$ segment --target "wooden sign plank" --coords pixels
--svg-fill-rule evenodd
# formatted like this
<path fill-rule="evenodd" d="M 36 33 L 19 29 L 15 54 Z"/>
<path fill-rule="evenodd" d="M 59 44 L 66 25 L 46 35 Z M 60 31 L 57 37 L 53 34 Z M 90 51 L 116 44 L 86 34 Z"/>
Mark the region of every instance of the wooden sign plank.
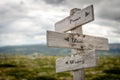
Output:
<path fill-rule="evenodd" d="M 55 31 L 60 32 L 64 32 L 72 29 L 84 24 L 94 20 L 94 14 L 93 9 L 93 5 L 92 5 L 88 6 L 88 7 L 76 12 L 75 14 L 74 12 L 74 15 L 66 17 L 66 18 L 60 21 L 55 24 Z"/>
<path fill-rule="evenodd" d="M 84 51 L 86 52 L 82 55 L 76 55 L 72 57 L 68 57 L 70 56 L 63 58 L 58 58 L 56 61 L 56 72 L 62 72 L 67 71 L 76 70 L 84 68 L 88 68 L 97 66 L 98 65 L 97 54 L 96 55 L 95 50 L 87 50 L 89 51 Z"/>
<path fill-rule="evenodd" d="M 71 33 L 62 33 L 50 31 L 47 31 L 47 45 L 50 47 L 57 47 L 66 48 L 81 49 L 91 49 L 95 48 L 97 50 L 108 50 L 109 49 L 108 44 L 108 39 L 105 38 L 92 36 L 79 34 Z"/>

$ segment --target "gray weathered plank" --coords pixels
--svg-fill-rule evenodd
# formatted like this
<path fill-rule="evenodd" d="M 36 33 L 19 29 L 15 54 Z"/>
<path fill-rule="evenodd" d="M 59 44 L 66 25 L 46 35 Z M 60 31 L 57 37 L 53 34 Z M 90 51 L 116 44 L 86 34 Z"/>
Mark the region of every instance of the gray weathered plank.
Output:
<path fill-rule="evenodd" d="M 108 39 L 102 37 L 98 37 L 86 35 L 71 33 L 62 33 L 50 31 L 47 31 L 47 45 L 50 47 L 57 47 L 66 48 L 81 49 L 81 48 L 84 49 L 91 49 L 95 48 L 97 50 L 108 50 L 109 49 L 108 44 Z"/>
<path fill-rule="evenodd" d="M 93 5 L 92 5 L 88 6 L 88 7 L 83 9 L 76 12 L 71 16 L 69 16 L 64 19 L 60 21 L 55 24 L 55 31 L 60 32 L 64 32 L 72 29 L 79 26 L 94 20 L 94 14 L 93 9 Z"/>
<path fill-rule="evenodd" d="M 71 57 L 70 56 L 63 58 L 58 58 L 56 61 L 56 72 L 62 72 L 67 71 L 76 70 L 84 68 L 88 68 L 97 66 L 98 65 L 97 54 L 96 54 L 94 49 L 92 50 L 87 50 L 83 53 L 85 54 L 80 55 L 76 55 Z"/>

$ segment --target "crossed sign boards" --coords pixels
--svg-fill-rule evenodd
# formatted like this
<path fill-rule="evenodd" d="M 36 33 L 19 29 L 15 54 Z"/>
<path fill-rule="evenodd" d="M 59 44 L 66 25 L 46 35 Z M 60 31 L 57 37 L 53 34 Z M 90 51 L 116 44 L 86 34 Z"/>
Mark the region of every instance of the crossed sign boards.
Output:
<path fill-rule="evenodd" d="M 82 68 L 85 68 L 94 67 L 98 65 L 97 62 L 97 56 L 94 49 L 99 50 L 108 50 L 108 39 L 100 37 L 91 36 L 87 35 L 76 34 L 70 33 L 61 33 L 57 32 L 47 31 L 47 43 L 48 41 L 47 45 L 50 47 L 56 47 L 67 48 L 80 49 L 89 50 L 89 52 L 84 51 L 86 52 L 84 52 L 85 54 L 81 56 L 82 55 L 78 55 L 73 57 L 69 57 L 69 56 L 64 58 L 60 58 L 56 60 L 56 72 L 60 72 L 74 70 Z"/>
<path fill-rule="evenodd" d="M 50 47 L 55 47 L 66 48 L 77 49 L 81 50 L 80 49 L 84 50 L 84 55 L 78 55 L 78 54 L 74 56 L 69 56 L 64 58 L 60 58 L 56 60 L 56 72 L 60 72 L 73 70 L 77 70 L 77 69 L 93 67 L 97 66 L 97 57 L 95 51 L 98 50 L 107 50 L 109 49 L 108 44 L 108 39 L 102 37 L 98 37 L 94 36 L 80 34 L 74 33 L 62 33 L 70 30 L 71 30 L 75 28 L 79 27 L 79 26 L 94 20 L 94 18 L 93 5 L 92 5 L 88 6 L 89 7 L 83 9 L 76 12 L 72 15 L 67 17 L 64 19 L 60 21 L 55 24 L 55 30 L 56 32 L 51 31 L 47 31 L 47 45 Z"/>

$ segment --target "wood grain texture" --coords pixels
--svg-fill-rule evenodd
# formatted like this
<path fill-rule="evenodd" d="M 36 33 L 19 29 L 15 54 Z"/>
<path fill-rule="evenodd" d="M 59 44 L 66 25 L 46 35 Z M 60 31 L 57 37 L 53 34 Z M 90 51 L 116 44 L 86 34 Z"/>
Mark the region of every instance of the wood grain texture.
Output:
<path fill-rule="evenodd" d="M 109 49 L 108 44 L 108 39 L 101 37 L 92 36 L 79 34 L 73 33 L 62 33 L 50 31 L 47 31 L 47 45 L 50 47 L 58 47 L 65 48 L 80 49 L 91 49 L 95 48 L 97 50 L 108 50 Z"/>
<path fill-rule="evenodd" d="M 85 80 L 85 79 L 84 75 L 85 77 L 84 69 L 80 69 L 78 70 L 74 70 L 73 72 L 73 76 L 74 80 Z"/>
<path fill-rule="evenodd" d="M 67 71 L 76 70 L 84 68 L 94 67 L 98 65 L 97 60 L 97 56 L 95 52 L 95 50 L 84 50 L 84 54 L 80 55 L 70 56 L 72 57 L 69 56 L 64 58 L 60 58 L 56 60 L 56 72 L 62 72 Z"/>
<path fill-rule="evenodd" d="M 80 68 L 82 69 L 74 70 L 72 71 L 74 80 L 85 80 L 85 73 L 84 68 Z M 81 55 L 84 54 L 84 50 L 83 49 L 79 50 L 77 49 L 73 49 L 72 48 L 71 53 L 72 51 L 71 56 L 77 55 Z M 83 34 L 82 27 L 83 26 L 80 26 L 76 28 L 71 30 L 71 33 Z M 72 9 L 70 13 L 71 13 L 71 14 L 76 12 L 76 11 L 81 9 L 76 9 L 72 11 Z"/>
<path fill-rule="evenodd" d="M 64 32 L 72 29 L 84 24 L 94 20 L 94 14 L 93 9 L 93 5 L 91 5 L 87 7 L 74 13 L 74 14 L 67 17 L 60 21 L 55 24 L 55 31 L 60 32 Z"/>

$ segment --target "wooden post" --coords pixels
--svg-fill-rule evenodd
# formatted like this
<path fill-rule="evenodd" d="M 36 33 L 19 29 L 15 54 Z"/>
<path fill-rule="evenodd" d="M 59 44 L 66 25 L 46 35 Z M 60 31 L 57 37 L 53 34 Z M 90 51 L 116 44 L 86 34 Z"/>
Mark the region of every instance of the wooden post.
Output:
<path fill-rule="evenodd" d="M 73 74 L 74 80 L 84 80 L 84 69 L 81 69 L 73 71 Z M 84 50 L 82 49 L 78 50 L 76 49 L 72 49 L 72 53 L 71 56 L 77 55 L 81 55 L 84 54 Z M 71 31 L 73 33 L 77 33 L 82 34 L 82 26 L 78 28 Z M 82 45 L 81 48 L 83 48 Z"/>
<path fill-rule="evenodd" d="M 74 70 L 73 73 L 74 80 L 84 80 L 84 69 L 80 69 L 78 70 Z M 78 50 L 76 49 L 72 49 L 72 51 L 70 52 L 72 52 L 71 56 L 77 55 L 79 55 L 77 54 L 82 55 L 84 51 L 83 49 Z M 72 30 L 71 29 L 71 33 L 74 33 L 83 34 L 82 30 L 82 26 L 79 26 L 79 27 Z M 81 9 L 75 8 L 70 11 L 70 17 L 72 14 L 73 16 L 75 12 Z M 81 48 L 83 48 L 82 45 Z"/>

